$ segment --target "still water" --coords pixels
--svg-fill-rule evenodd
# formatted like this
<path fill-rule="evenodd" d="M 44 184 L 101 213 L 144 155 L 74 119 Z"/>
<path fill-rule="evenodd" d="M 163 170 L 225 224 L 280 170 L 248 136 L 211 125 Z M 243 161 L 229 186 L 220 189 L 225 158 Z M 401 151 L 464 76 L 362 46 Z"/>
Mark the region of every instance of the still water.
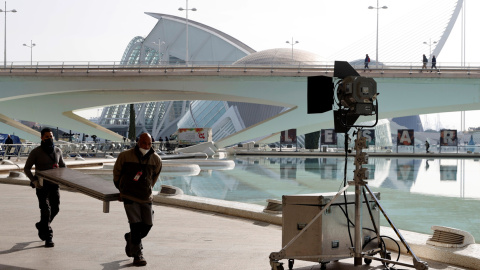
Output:
<path fill-rule="evenodd" d="M 369 158 L 369 163 L 363 166 L 369 169 L 369 185 L 373 192 L 380 192 L 380 202 L 396 226 L 401 229 L 423 233 L 432 234 L 431 226 L 435 225 L 451 227 L 467 231 L 473 235 L 478 243 L 480 239 L 480 179 L 480 161 L 471 159 L 399 159 Z M 231 170 L 202 170 L 197 176 L 179 176 L 162 174 L 155 188 L 159 190 L 162 184 L 179 187 L 188 195 L 266 205 L 266 199 L 281 199 L 282 195 L 335 192 L 343 187 L 344 169 L 345 163 L 344 158 L 237 156 L 232 158 L 237 166 Z M 347 180 L 353 180 L 353 159 L 349 158 L 347 162 Z M 389 226 L 384 218 L 381 225 Z M 350 187 L 348 191 L 353 192 L 354 188 Z"/>

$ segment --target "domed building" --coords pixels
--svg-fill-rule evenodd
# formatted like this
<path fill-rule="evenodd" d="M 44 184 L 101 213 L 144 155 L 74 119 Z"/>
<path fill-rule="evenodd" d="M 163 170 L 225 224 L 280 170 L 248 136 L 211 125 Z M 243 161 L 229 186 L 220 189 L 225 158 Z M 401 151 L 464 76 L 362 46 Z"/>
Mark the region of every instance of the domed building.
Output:
<path fill-rule="evenodd" d="M 159 101 L 135 104 L 136 124 L 137 135 L 143 132 L 148 132 L 156 139 L 171 135 L 179 128 L 207 127 L 212 128 L 214 141 L 221 139 L 277 115 L 287 109 L 283 107 L 239 102 L 199 100 L 195 101 Z M 318 65 L 325 60 L 313 53 L 302 50 L 287 48 L 271 49 L 257 52 L 245 44 L 225 33 L 203 24 L 189 20 L 189 53 L 188 58 L 190 63 L 217 63 L 221 65 L 273 65 Z M 125 65 L 137 65 L 141 63 L 149 65 L 160 65 L 185 64 L 185 18 L 165 14 L 145 13 L 159 20 L 147 37 L 134 37 L 125 50 L 121 63 Z M 130 110 L 128 104 L 105 107 L 99 120 L 99 124 L 126 137 L 128 132 Z"/>
<path fill-rule="evenodd" d="M 288 109 L 284 107 L 239 102 L 198 100 L 196 101 L 154 101 L 146 103 L 135 104 L 137 136 L 143 132 L 149 132 L 154 139 L 172 135 L 178 128 L 193 128 L 197 127 L 212 128 L 214 142 L 273 117 Z M 189 46 L 188 63 L 200 63 L 214 65 L 284 66 L 288 67 L 328 65 L 326 59 L 314 53 L 299 49 L 285 48 L 269 49 L 257 52 L 245 44 L 225 33 L 203 24 L 189 20 Z M 180 65 L 186 63 L 185 24 L 185 18 L 164 14 L 146 13 L 159 20 L 147 37 L 134 37 L 126 48 L 121 61 L 123 65 Z M 128 132 L 130 110 L 127 104 L 104 107 L 99 124 L 126 137 Z M 298 145 L 303 146 L 303 134 L 298 134 Z M 358 64 L 363 65 L 361 58 Z M 256 140 L 259 138 L 250 138 Z"/>
<path fill-rule="evenodd" d="M 242 58 L 235 62 L 234 65 L 271 65 L 273 64 L 277 66 L 280 65 L 291 65 L 298 66 L 299 64 L 304 65 L 320 65 L 326 61 L 323 58 L 314 53 L 303 50 L 294 50 L 286 48 L 277 48 L 275 49 L 269 49 L 253 53 Z"/>

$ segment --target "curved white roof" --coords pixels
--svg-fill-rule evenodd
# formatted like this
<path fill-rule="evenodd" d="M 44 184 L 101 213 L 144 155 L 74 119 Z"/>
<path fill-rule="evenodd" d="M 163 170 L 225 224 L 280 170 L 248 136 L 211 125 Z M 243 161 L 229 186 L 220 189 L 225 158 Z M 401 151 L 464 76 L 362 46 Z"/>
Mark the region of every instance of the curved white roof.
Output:
<path fill-rule="evenodd" d="M 274 64 L 278 65 L 301 64 L 319 65 L 324 59 L 318 55 L 314 53 L 303 50 L 296 49 L 292 51 L 292 49 L 284 48 L 278 48 L 274 49 L 269 49 L 250 54 L 240 59 L 233 64 L 238 65 L 242 65 L 246 64 L 251 65 L 269 65 Z"/>

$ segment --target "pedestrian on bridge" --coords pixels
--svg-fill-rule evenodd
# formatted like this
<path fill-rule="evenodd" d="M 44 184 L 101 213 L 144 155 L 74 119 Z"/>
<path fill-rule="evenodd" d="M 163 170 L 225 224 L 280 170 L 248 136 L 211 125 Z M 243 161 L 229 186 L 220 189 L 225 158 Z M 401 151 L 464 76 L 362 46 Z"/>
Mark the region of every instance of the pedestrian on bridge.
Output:
<path fill-rule="evenodd" d="M 115 163 L 113 171 L 114 183 L 120 192 L 120 197 L 124 204 L 125 211 L 129 222 L 130 231 L 124 235 L 126 242 L 125 252 L 127 256 L 134 258 L 133 264 L 136 266 L 145 266 L 147 263 L 143 256 L 143 252 L 142 239 L 146 237 L 153 225 L 154 213 L 152 206 L 153 199 L 152 192 L 153 187 L 157 181 L 162 167 L 162 161 L 159 155 L 155 153 L 152 147 L 152 139 L 150 134 L 146 133 L 142 133 L 139 138 L 137 145 L 133 148 L 120 153 Z"/>
<path fill-rule="evenodd" d="M 425 54 L 423 54 L 423 61 L 422 59 L 423 63 L 422 70 L 423 72 L 423 69 L 427 69 L 427 65 L 428 61 L 427 56 L 426 58 Z"/>
<path fill-rule="evenodd" d="M 364 61 L 364 71 L 365 73 L 366 69 L 369 69 L 368 64 L 369 66 L 370 59 L 368 54 L 366 54 L 366 57 Z"/>
<path fill-rule="evenodd" d="M 431 73 L 433 70 L 434 67 L 438 73 L 438 70 L 436 66 L 436 59 L 435 55 L 432 56 L 432 60 Z"/>
<path fill-rule="evenodd" d="M 39 181 L 38 177 L 33 175 L 31 171 L 32 166 L 35 165 L 35 171 L 42 171 L 66 166 L 63 159 L 62 152 L 58 147 L 55 147 L 53 139 L 54 138 L 53 133 L 50 128 L 46 128 L 41 131 L 41 145 L 31 151 L 24 166 L 24 171 L 30 180 L 30 186 L 36 189 L 36 194 L 38 199 L 41 217 L 40 216 L 40 221 L 34 224 L 38 231 L 38 235 L 41 240 L 45 241 L 45 247 L 54 247 L 53 236 L 53 231 L 51 227 L 51 223 L 59 211 L 60 198 L 59 187 L 57 184 L 44 180 L 42 185 Z"/>

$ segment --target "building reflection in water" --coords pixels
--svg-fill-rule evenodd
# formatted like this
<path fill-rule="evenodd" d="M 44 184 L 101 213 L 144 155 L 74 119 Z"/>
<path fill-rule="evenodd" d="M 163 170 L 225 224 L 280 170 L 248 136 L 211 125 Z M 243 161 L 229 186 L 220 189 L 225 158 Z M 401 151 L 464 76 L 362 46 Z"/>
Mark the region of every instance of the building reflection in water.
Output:
<path fill-rule="evenodd" d="M 363 165 L 369 169 L 369 185 L 374 192 L 380 192 L 382 204 L 399 228 L 428 234 L 432 225 L 448 226 L 468 231 L 480 240 L 480 230 L 476 224 L 480 223 L 476 209 L 480 208 L 480 182 L 477 178 L 480 172 L 480 162 L 472 159 L 403 159 L 369 158 L 369 164 Z M 266 199 L 281 199 L 283 195 L 334 192 L 338 191 L 343 185 L 345 160 L 342 158 L 270 157 L 236 156 L 235 160 L 236 166 L 231 170 L 202 170 L 198 176 L 172 176 L 162 175 L 156 189 L 159 190 L 161 184 L 173 185 L 180 188 L 188 195 L 266 205 Z M 347 180 L 352 180 L 354 171 L 353 158 L 347 160 Z"/>
<path fill-rule="evenodd" d="M 242 157 L 236 157 L 236 167 L 232 170 L 222 171 L 202 170 L 198 176 L 161 176 L 162 184 L 174 185 L 182 189 L 186 194 L 219 199 L 239 201 L 263 201 L 270 198 L 279 198 L 283 195 L 319 192 L 330 192 L 338 190 L 338 186 L 343 183 L 345 162 L 343 158 L 263 157 Z M 472 159 L 463 160 L 449 159 L 383 159 L 369 158 L 369 164 L 364 165 L 369 171 L 369 185 L 373 187 L 404 191 L 414 193 L 476 199 L 480 198 L 480 193 L 474 191 L 480 189 L 480 184 L 475 178 L 480 169 L 480 163 Z M 353 180 L 353 159 L 349 158 L 347 162 L 347 180 Z M 466 192 L 466 186 L 470 188 Z"/>

